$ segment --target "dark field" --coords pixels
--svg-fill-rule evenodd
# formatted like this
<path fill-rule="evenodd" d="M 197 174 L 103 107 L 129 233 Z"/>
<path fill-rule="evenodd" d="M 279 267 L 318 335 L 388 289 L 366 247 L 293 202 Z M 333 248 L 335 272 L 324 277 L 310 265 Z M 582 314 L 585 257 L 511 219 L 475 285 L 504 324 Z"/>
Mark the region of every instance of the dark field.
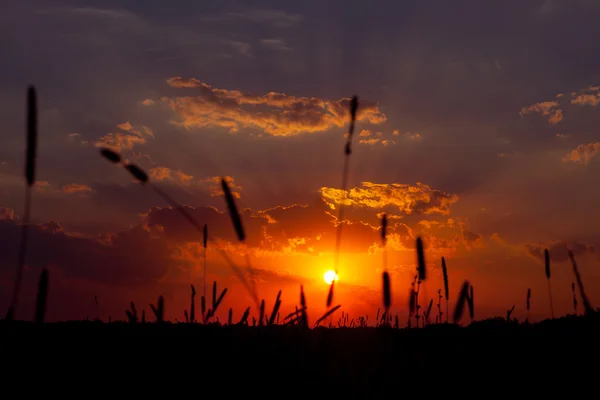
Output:
<path fill-rule="evenodd" d="M 538 375 L 542 372 L 596 371 L 599 352 L 600 317 L 569 316 L 533 324 L 510 322 L 500 318 L 473 322 L 467 327 L 450 324 L 432 324 L 424 328 L 396 329 L 389 327 L 365 328 L 323 328 L 307 329 L 297 326 L 227 326 L 178 323 L 104 323 L 91 321 L 37 324 L 24 322 L 0 323 L 0 341 L 12 344 L 4 349 L 2 358 L 20 353 L 48 359 L 57 357 L 73 366 L 88 368 L 104 368 L 112 362 L 115 369 L 133 368 L 132 373 L 167 365 L 177 369 L 195 368 L 206 379 L 222 380 L 224 374 L 232 380 L 264 380 L 276 382 L 303 381 L 306 388 L 333 382 L 344 383 L 337 393 L 348 391 L 355 393 L 380 387 L 383 383 L 396 383 L 418 371 L 449 374 L 480 373 L 489 375 L 509 369 L 519 376 Z"/>

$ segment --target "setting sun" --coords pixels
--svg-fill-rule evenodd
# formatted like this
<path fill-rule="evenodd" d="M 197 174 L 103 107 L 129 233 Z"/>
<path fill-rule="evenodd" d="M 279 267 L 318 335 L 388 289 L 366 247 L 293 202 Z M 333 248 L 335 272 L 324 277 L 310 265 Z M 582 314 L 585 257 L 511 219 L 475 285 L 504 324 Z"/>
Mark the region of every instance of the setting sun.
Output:
<path fill-rule="evenodd" d="M 325 283 L 330 284 L 335 280 L 336 282 L 339 279 L 337 274 L 332 270 L 327 270 L 324 275 L 324 279 Z"/>

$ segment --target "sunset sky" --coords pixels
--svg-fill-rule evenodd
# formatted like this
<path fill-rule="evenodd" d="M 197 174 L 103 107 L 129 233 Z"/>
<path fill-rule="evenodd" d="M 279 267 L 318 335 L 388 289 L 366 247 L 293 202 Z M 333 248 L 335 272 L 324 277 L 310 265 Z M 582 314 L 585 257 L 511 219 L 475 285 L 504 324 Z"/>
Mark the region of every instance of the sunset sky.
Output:
<path fill-rule="evenodd" d="M 0 314 L 8 307 L 14 279 L 24 195 L 25 99 L 27 85 L 36 85 L 39 101 L 39 149 L 37 181 L 33 195 L 31 242 L 17 317 L 31 319 L 40 270 L 50 269 L 48 319 L 123 318 L 130 301 L 150 315 L 149 304 L 164 295 L 167 318 L 182 320 L 184 308 L 189 308 L 190 284 L 202 295 L 202 236 L 161 198 L 99 155 L 99 146 L 113 148 L 148 172 L 154 183 L 185 206 L 242 268 L 247 254 L 256 271 L 258 293 L 269 309 L 281 288 L 284 314 L 299 303 L 299 287 L 304 285 L 312 318 L 324 312 L 328 287 L 323 280 L 324 272 L 333 268 L 336 216 L 344 194 L 340 191 L 349 98 L 356 94 L 360 99 L 350 169 L 336 300 L 350 316 L 374 315 L 381 306 L 382 251 L 378 225 L 382 211 L 389 216 L 387 255 L 393 294 L 392 313 L 406 318 L 408 290 L 416 269 L 415 239 L 424 239 L 429 276 L 424 291 L 436 300 L 441 281 L 441 256 L 447 257 L 452 307 L 465 278 L 474 285 L 476 317 L 503 316 L 514 303 L 516 317 L 524 318 L 527 288 L 532 288 L 532 319 L 549 317 L 548 292 L 543 263 L 543 248 L 550 249 L 555 314 L 573 312 L 571 286 L 574 277 L 566 252 L 572 246 L 592 305 L 600 306 L 600 42 L 600 2 L 592 0 L 470 1 L 227 1 L 18 0 L 0 4 L 0 135 Z M 213 247 L 208 248 L 208 287 L 229 288 L 218 317 L 223 319 L 231 306 L 236 320 L 253 301 Z M 229 176 L 248 236 L 245 245 L 237 242 L 218 179 Z"/>

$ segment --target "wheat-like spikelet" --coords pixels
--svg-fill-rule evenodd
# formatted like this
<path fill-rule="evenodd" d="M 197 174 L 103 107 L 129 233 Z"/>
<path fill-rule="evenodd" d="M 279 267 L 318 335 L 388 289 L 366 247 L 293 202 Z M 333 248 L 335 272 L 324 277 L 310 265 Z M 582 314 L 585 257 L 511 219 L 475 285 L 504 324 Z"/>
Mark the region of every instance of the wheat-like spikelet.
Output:
<path fill-rule="evenodd" d="M 444 257 L 442 257 L 442 269 L 444 285 L 444 290 L 445 294 L 444 294 L 446 302 L 446 322 L 448 322 L 449 314 L 449 286 L 447 269 L 446 262 Z"/>
<path fill-rule="evenodd" d="M 352 150 L 351 146 L 355 125 L 356 116 L 358 108 L 358 96 L 353 96 L 350 103 L 350 123 L 346 143 L 344 149 L 344 163 L 342 177 L 342 185 L 341 189 L 345 197 L 347 193 L 347 186 L 349 165 L 349 161 Z M 336 239 L 334 258 L 334 270 L 337 276 L 339 269 L 339 257 L 342 235 L 344 202 L 341 202 L 338 207 Z M 335 280 L 334 278 L 331 283 L 327 298 L 327 307 L 330 307 L 333 301 Z"/>
<path fill-rule="evenodd" d="M 181 215 L 201 233 L 203 234 L 203 241 L 210 241 L 206 234 L 204 227 L 200 225 L 192 215 L 184 208 L 174 200 L 166 193 L 156 186 L 151 184 L 147 174 L 138 166 L 130 163 L 124 164 L 119 154 L 109 149 L 104 148 L 100 150 L 102 156 L 111 162 L 120 164 L 141 183 L 146 186 L 149 186 L 160 196 L 174 209 L 178 211 Z M 217 250 L 222 257 L 254 299 L 258 306 L 258 298 L 255 290 L 251 288 L 245 276 L 229 257 L 223 249 L 217 247 Z M 231 217 L 235 219 L 237 217 Z M 238 231 L 238 237 L 240 236 Z"/>
<path fill-rule="evenodd" d="M 386 234 L 387 226 L 387 215 L 384 213 L 382 217 L 381 224 L 381 238 L 383 249 L 383 258 L 382 262 L 383 266 L 382 280 L 383 292 L 383 303 L 385 311 L 384 313 L 387 317 L 387 315 L 391 306 L 391 295 L 390 278 L 389 274 L 387 270 L 387 261 L 386 248 L 387 238 Z"/>
<path fill-rule="evenodd" d="M 25 266 L 28 242 L 31 205 L 32 190 L 35 183 L 37 148 L 37 127 L 38 123 L 37 118 L 37 95 L 34 86 L 29 86 L 27 93 L 27 100 L 26 111 L 27 115 L 26 126 L 26 138 L 25 171 L 26 187 L 23 222 L 18 257 L 17 271 L 14 284 L 13 294 L 10 305 L 5 318 L 8 321 L 12 321 L 14 317 L 20 293 L 23 270 Z"/>
<path fill-rule="evenodd" d="M 585 312 L 586 315 L 590 315 L 593 313 L 593 309 L 585 293 L 584 287 L 581 278 L 577 265 L 575 261 L 574 255 L 571 249 L 569 249 L 568 254 L 571 261 L 577 284 L 579 289 L 579 293 L 583 303 Z"/>
<path fill-rule="evenodd" d="M 454 323 L 458 323 L 460 320 L 464 311 L 465 302 L 467 304 L 469 297 L 469 287 L 470 285 L 468 281 L 464 281 L 464 282 L 459 293 L 459 296 L 456 304 L 454 313 L 453 318 Z"/>

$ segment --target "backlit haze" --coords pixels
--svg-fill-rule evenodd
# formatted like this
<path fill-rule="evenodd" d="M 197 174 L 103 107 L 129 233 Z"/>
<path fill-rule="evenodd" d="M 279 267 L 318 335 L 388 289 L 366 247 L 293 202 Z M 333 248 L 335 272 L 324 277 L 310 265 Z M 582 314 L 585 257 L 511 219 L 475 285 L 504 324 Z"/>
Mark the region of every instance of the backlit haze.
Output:
<path fill-rule="evenodd" d="M 429 274 L 424 290 L 431 299 L 441 287 L 441 256 L 447 258 L 452 306 L 464 278 L 474 284 L 476 317 L 503 316 L 514 303 L 516 317 L 524 318 L 527 288 L 532 288 L 531 319 L 549 317 L 548 289 L 543 267 L 543 249 L 550 249 L 555 314 L 572 313 L 571 284 L 574 279 L 566 248 L 573 247 L 591 303 L 600 306 L 600 130 L 600 1 L 555 0 L 490 2 L 478 1 L 212 1 L 4 1 L 0 6 L 0 138 L 0 313 L 8 307 L 14 279 L 24 195 L 25 99 L 27 84 L 36 85 L 39 101 L 39 149 L 37 181 L 33 195 L 31 240 L 17 317 L 31 319 L 40 269 L 50 269 L 48 319 L 123 318 L 131 300 L 140 311 L 164 295 L 166 318 L 183 320 L 192 282 L 202 295 L 202 235 L 152 191 L 133 181 L 126 171 L 101 158 L 98 147 L 110 147 L 145 170 L 157 185 L 186 207 L 238 264 L 245 266 L 245 253 L 257 271 L 257 291 L 270 310 L 278 290 L 282 290 L 282 315 L 299 303 L 300 284 L 304 286 L 312 319 L 324 311 L 328 287 L 323 278 L 326 271 L 334 269 L 335 227 L 339 205 L 345 203 L 340 263 L 334 303 L 353 316 L 370 314 L 372 320 L 381 304 L 382 250 L 379 229 L 381 212 L 389 215 L 387 257 L 392 289 L 392 313 L 405 318 L 408 306 L 407 295 L 416 270 L 415 239 L 423 237 Z M 209 246 L 207 282 L 229 290 L 218 315 L 222 321 L 231 306 L 235 321 L 253 301 L 214 248 Z M 360 97 L 346 201 L 340 188 L 349 99 L 354 93 Z M 223 175 L 231 184 L 247 235 L 246 244 L 238 244 L 218 181 Z"/>

